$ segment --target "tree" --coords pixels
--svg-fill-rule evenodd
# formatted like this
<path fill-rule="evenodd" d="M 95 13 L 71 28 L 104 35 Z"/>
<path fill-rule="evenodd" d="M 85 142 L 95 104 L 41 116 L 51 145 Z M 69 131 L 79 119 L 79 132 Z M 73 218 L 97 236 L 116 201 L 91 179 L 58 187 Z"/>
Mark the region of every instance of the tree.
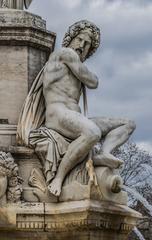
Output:
<path fill-rule="evenodd" d="M 124 181 L 124 185 L 128 187 L 125 189 L 127 189 L 129 193 L 129 205 L 135 209 L 141 212 L 141 213 L 148 218 L 146 218 L 140 222 L 139 228 L 141 229 L 145 227 L 142 226 L 147 226 L 145 230 L 141 230 L 146 240 L 148 240 L 152 239 L 152 230 L 151 232 L 152 226 L 152 155 L 151 155 L 147 152 L 138 148 L 136 144 L 129 142 L 128 142 L 122 146 L 117 150 L 116 150 L 114 154 L 119 158 L 120 158 L 124 161 L 124 165 L 122 169 L 121 170 L 121 175 Z M 139 239 L 133 234 L 132 234 L 130 239 Z"/>

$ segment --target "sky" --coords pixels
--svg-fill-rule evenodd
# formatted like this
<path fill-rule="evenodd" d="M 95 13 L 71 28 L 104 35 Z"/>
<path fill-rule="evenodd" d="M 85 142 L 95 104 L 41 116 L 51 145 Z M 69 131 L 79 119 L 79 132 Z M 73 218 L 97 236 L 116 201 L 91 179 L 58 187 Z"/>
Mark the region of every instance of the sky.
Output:
<path fill-rule="evenodd" d="M 95 90 L 87 90 L 89 110 L 89 116 L 101 116 L 130 119 L 135 121 L 137 126 L 136 130 L 130 140 L 135 142 L 141 147 L 152 152 L 152 78 L 152 0 L 33 0 L 29 10 L 45 19 L 47 23 L 47 29 L 57 34 L 56 49 L 60 48 L 63 36 L 69 26 L 75 22 L 84 19 L 94 22 L 101 30 L 101 45 L 95 54 L 90 58 L 85 63 L 92 72 L 96 73 L 99 79 L 99 87 Z"/>

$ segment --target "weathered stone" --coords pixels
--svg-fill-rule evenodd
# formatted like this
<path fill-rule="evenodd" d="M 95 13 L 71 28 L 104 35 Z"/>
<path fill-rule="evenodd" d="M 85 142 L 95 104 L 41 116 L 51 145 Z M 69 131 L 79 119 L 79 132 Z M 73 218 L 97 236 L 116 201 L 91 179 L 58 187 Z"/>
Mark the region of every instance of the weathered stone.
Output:
<path fill-rule="evenodd" d="M 30 5 L 32 1 L 33 0 L 0 0 L 0 8 L 8 8 L 19 9 L 23 10 L 24 4 L 26 9 L 27 8 L 30 6 Z"/>
<path fill-rule="evenodd" d="M 0 150 L 4 150 L 5 151 L 9 145 L 14 145 L 16 142 L 16 133 L 17 127 L 16 125 L 0 124 Z"/>
<path fill-rule="evenodd" d="M 0 73 L 0 119 L 7 119 L 9 124 L 17 124 L 19 115 L 21 108 L 33 81 L 38 73 L 44 65 L 48 58 L 49 54 L 53 51 L 55 40 L 55 34 L 46 30 L 46 25 L 45 21 L 38 16 L 24 11 L 0 9 Z M 9 88 L 12 91 L 8 91 Z"/>
<path fill-rule="evenodd" d="M 98 79 L 96 75 L 90 71 L 83 63 L 87 58 L 96 51 L 100 43 L 100 31 L 98 27 L 88 21 L 83 20 L 71 26 L 65 35 L 63 43 L 63 48 L 50 55 L 48 62 L 36 78 L 26 99 L 19 119 L 17 136 L 19 145 L 33 146 L 38 156 L 40 157 L 44 167 L 44 173 L 50 193 L 59 198 L 65 178 L 79 163 L 85 161 L 85 157 L 88 156 L 88 160 L 92 160 L 92 166 L 88 172 L 93 181 L 96 179 L 93 169 L 99 166 L 115 169 L 119 168 L 123 163 L 122 159 L 118 159 L 112 155 L 112 151 L 124 143 L 135 129 L 135 125 L 132 121 L 124 119 L 115 119 L 100 117 L 89 119 L 81 113 L 79 103 L 81 92 L 84 92 L 84 106 L 86 102 L 85 87 L 92 89 L 97 88 L 98 84 Z M 120 176 L 109 176 L 108 182 L 111 192 L 116 193 L 121 192 L 122 182 Z M 104 141 L 101 154 L 93 154 L 95 144 L 101 141 L 104 137 Z"/>
<path fill-rule="evenodd" d="M 22 11 L 4 9 L 0 11 L 0 120 L 0 150 L 5 149 L 9 154 L 1 152 L 0 167 L 0 214 L 0 240 L 21 239 L 65 240 L 69 239 L 88 240 L 125 240 L 141 215 L 127 207 L 127 194 L 122 191 L 122 180 L 116 169 L 122 164 L 121 160 L 114 157 L 111 151 L 126 141 L 135 128 L 135 124 L 129 120 L 100 118 L 88 119 L 82 115 L 78 106 L 81 90 L 86 101 L 85 85 L 89 88 L 96 88 L 98 84 L 98 78 L 86 68 L 82 63 L 85 59 L 93 54 L 99 45 L 100 39 L 100 30 L 93 24 L 87 21 L 81 21 L 71 26 L 66 34 L 63 42 L 64 48 L 50 56 L 48 63 L 45 65 L 49 54 L 53 51 L 55 40 L 55 34 L 47 32 L 45 22 L 38 16 Z M 101 152 L 96 152 L 94 146 L 101 138 L 105 137 Z M 11 3 L 21 3 L 23 9 L 23 0 L 5 1 L 9 3 L 9 8 L 21 8 Z M 20 146 L 16 145 L 15 139 L 17 119 L 19 118 L 17 137 L 18 137 Z M 26 97 L 24 108 L 20 109 Z M 26 0 L 30 4 L 31 0 Z M 20 110 L 21 114 L 19 119 Z"/>
<path fill-rule="evenodd" d="M 47 188 L 45 177 L 44 177 L 42 164 L 33 149 L 25 147 L 13 146 L 9 146 L 6 150 L 10 152 L 14 157 L 19 167 L 19 173 L 24 181 L 22 185 L 23 189 L 22 200 L 29 202 L 55 202 L 59 201 L 60 202 L 84 200 L 88 199 L 100 201 L 110 201 L 116 204 L 120 204 L 127 205 L 127 195 L 125 192 L 121 191 L 117 193 L 112 192 L 110 187 L 111 181 L 115 181 L 119 176 L 116 170 L 110 169 L 106 167 L 100 167 L 96 168 L 94 173 L 97 177 L 96 182 L 92 182 L 91 178 L 85 169 L 85 164 L 81 164 L 74 169 L 73 168 L 73 172 L 67 175 L 62 189 L 61 196 L 57 198 L 51 194 L 49 192 Z M 78 176 L 78 172 L 81 172 L 81 176 Z M 76 173 L 77 177 L 74 177 Z M 107 181 L 104 181 L 106 177 Z"/>
<path fill-rule="evenodd" d="M 7 216 L 3 221 L 0 226 L 1 231 L 0 240 L 9 239 L 28 239 L 33 240 L 35 236 L 39 237 L 43 239 L 58 240 L 76 239 L 87 240 L 101 239 L 106 240 L 126 240 L 128 233 L 132 230 L 135 225 L 137 220 L 141 217 L 141 215 L 125 206 L 119 205 L 113 205 L 109 202 L 100 202 L 87 200 L 85 201 L 81 201 L 64 203 L 52 204 L 27 204 L 17 205 L 11 206 L 11 212 L 9 206 L 3 211 L 3 215 Z M 8 236 L 5 229 L 10 229 Z M 9 217 L 10 212 L 12 217 Z M 23 232 L 25 234 L 23 237 Z"/>
<path fill-rule="evenodd" d="M 13 203 L 19 202 L 21 199 L 22 185 L 21 185 L 23 181 L 19 176 L 18 171 L 18 167 L 10 153 L 0 152 L 0 205 L 1 207 L 5 206 L 8 202 Z"/>

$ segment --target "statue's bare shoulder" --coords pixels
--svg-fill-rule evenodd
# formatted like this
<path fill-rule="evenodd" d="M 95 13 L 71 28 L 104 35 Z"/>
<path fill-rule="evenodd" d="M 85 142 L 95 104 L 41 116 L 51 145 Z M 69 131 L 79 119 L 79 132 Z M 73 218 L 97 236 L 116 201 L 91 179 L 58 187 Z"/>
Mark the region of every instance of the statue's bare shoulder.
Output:
<path fill-rule="evenodd" d="M 65 81 L 63 81 L 64 78 L 68 79 L 71 71 L 68 66 L 71 62 L 72 63 L 76 64 L 76 62 L 80 61 L 78 56 L 75 51 L 69 48 L 62 48 L 59 50 L 55 51 L 51 54 L 44 70 L 43 77 L 43 85 L 44 87 L 50 84 L 56 83 L 62 79 L 62 83 L 60 84 L 64 83 L 65 85 Z"/>
<path fill-rule="evenodd" d="M 69 48 L 62 48 L 59 50 L 57 50 L 53 52 L 50 56 L 47 66 L 45 69 L 45 73 L 48 69 L 49 66 L 50 68 L 52 64 L 55 64 L 55 66 L 57 66 L 56 64 L 64 64 L 72 62 L 80 62 L 79 57 L 75 51 L 73 49 Z"/>
<path fill-rule="evenodd" d="M 98 84 L 98 79 L 95 74 L 94 74 L 88 70 L 88 69 L 84 63 L 80 61 L 80 59 L 78 55 L 73 49 L 69 48 L 63 48 L 58 51 L 56 51 L 52 54 L 51 55 L 49 59 L 48 64 L 44 72 L 44 74 L 49 74 L 49 80 L 50 78 L 50 74 L 55 72 L 56 70 L 58 73 L 58 74 L 62 72 L 62 77 L 66 74 L 72 73 L 72 75 L 89 88 L 96 88 Z"/>

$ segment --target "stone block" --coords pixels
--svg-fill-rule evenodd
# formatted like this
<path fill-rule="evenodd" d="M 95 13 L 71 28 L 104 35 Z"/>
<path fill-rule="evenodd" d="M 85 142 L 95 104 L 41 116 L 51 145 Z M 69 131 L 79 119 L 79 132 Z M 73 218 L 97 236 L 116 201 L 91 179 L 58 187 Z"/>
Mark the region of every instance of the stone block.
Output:
<path fill-rule="evenodd" d="M 47 60 L 49 55 L 53 51 L 55 42 L 56 35 L 54 33 L 46 31 L 46 23 L 42 18 L 38 16 L 24 11 L 12 10 L 0 9 L 0 76 L 0 119 L 5 122 L 7 121 L 10 124 L 17 124 L 19 115 L 24 101 L 27 95 L 33 81 Z"/>
<path fill-rule="evenodd" d="M 66 239 L 75 240 L 75 239 L 82 240 L 127 240 L 128 235 L 135 225 L 138 219 L 141 218 L 141 215 L 135 211 L 130 209 L 126 206 L 120 205 L 114 205 L 109 202 L 102 202 L 87 200 L 79 201 L 63 203 L 53 203 L 49 204 L 41 203 L 29 203 L 13 206 L 8 206 L 5 210 L 5 214 L 7 217 L 7 213 L 13 212 L 13 217 L 10 222 L 8 216 L 0 226 L 0 240 L 6 240 L 10 239 L 14 240 L 18 239 L 23 240 L 32 240 L 36 239 L 51 240 L 68 240 Z M 9 232 L 6 231 L 9 229 Z"/>
<path fill-rule="evenodd" d="M 4 148 L 4 152 L 6 147 L 7 148 L 10 145 L 14 145 L 16 141 L 16 131 L 17 127 L 16 125 L 0 124 L 0 147 L 2 151 Z"/>

